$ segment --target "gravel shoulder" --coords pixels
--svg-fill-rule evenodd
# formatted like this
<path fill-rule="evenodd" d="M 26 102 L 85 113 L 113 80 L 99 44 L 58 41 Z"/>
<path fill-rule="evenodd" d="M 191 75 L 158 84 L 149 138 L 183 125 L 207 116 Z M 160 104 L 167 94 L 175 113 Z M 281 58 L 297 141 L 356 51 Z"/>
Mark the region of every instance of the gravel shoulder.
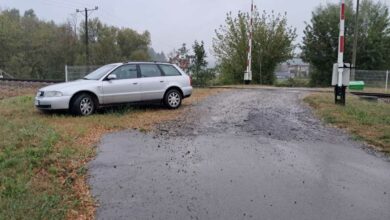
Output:
<path fill-rule="evenodd" d="M 370 154 L 363 150 L 363 144 L 352 140 L 343 131 L 325 126 L 313 116 L 309 108 L 301 102 L 306 92 L 277 90 L 272 91 L 256 90 L 235 90 L 218 94 L 193 107 L 178 120 L 159 125 L 153 132 L 145 133 L 134 131 L 125 131 L 106 135 L 100 143 L 97 158 L 89 164 L 90 183 L 94 197 L 98 200 L 97 219 L 274 219 L 390 219 L 390 163 L 383 158 Z"/>

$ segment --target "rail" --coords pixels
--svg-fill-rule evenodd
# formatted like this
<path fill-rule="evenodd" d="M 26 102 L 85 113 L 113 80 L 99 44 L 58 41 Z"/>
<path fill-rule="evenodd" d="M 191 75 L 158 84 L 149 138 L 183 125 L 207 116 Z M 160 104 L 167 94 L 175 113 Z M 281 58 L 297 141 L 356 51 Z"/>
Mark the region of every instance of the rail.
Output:
<path fill-rule="evenodd" d="M 351 94 L 359 96 L 368 96 L 382 98 L 390 98 L 390 94 L 388 93 L 375 93 L 359 92 L 350 92 Z"/>
<path fill-rule="evenodd" d="M 57 83 L 64 82 L 64 80 L 52 80 L 36 79 L 25 79 L 9 78 L 0 78 L 0 81 L 6 81 L 23 82 L 31 82 L 48 83 Z"/>

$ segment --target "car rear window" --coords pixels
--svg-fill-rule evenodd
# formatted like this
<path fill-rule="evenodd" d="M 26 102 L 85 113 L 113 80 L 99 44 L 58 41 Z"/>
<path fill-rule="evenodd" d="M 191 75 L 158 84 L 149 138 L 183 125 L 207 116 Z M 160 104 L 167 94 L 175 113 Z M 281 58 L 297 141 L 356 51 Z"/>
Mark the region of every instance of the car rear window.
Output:
<path fill-rule="evenodd" d="M 157 65 L 153 64 L 139 64 L 140 68 L 142 77 L 157 77 L 161 76 L 161 72 Z"/>
<path fill-rule="evenodd" d="M 160 65 L 161 68 L 165 75 L 166 76 L 180 76 L 181 74 L 174 66 L 170 65 Z"/>

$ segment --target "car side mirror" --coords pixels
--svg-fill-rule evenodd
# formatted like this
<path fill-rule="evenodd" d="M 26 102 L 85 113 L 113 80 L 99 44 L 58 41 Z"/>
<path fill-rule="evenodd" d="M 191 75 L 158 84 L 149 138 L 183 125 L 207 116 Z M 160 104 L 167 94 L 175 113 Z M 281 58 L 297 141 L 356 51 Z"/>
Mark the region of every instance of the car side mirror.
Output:
<path fill-rule="evenodd" d="M 117 75 L 115 74 L 111 74 L 106 78 L 109 80 L 113 80 L 117 79 Z"/>

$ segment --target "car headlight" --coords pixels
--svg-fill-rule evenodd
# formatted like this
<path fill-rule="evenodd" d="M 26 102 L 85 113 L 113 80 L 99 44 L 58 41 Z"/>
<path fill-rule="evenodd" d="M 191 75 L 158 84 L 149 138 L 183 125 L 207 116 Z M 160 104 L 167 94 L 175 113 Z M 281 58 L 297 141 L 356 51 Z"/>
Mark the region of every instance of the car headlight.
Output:
<path fill-rule="evenodd" d="M 58 91 L 45 91 L 44 94 L 45 97 L 59 97 L 63 95 L 63 93 Z"/>

